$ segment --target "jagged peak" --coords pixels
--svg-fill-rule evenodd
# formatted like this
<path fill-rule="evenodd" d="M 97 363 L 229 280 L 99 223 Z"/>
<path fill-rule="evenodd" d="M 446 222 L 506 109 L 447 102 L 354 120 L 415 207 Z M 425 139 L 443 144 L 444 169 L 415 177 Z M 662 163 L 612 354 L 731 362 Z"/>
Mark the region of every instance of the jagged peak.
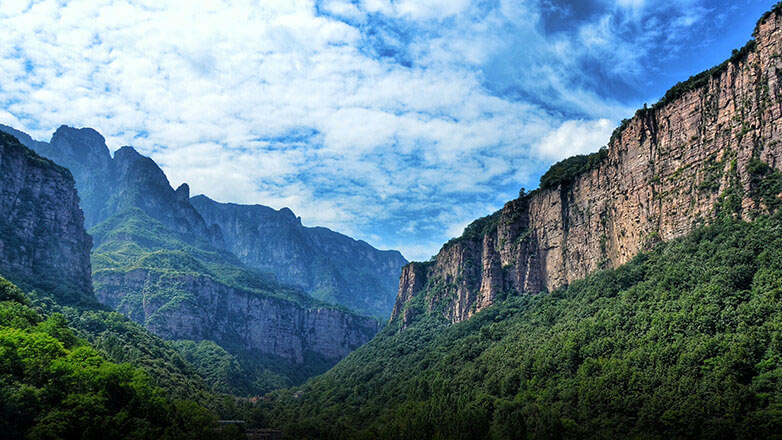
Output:
<path fill-rule="evenodd" d="M 189 202 L 190 198 L 190 189 L 187 183 L 183 183 L 175 190 L 177 200 L 181 202 Z"/>
<path fill-rule="evenodd" d="M 53 135 L 53 137 L 58 136 L 65 136 L 72 135 L 87 136 L 92 137 L 98 139 L 105 144 L 105 139 L 99 132 L 94 129 L 90 127 L 86 127 L 78 128 L 73 127 L 63 124 L 57 129 Z"/>

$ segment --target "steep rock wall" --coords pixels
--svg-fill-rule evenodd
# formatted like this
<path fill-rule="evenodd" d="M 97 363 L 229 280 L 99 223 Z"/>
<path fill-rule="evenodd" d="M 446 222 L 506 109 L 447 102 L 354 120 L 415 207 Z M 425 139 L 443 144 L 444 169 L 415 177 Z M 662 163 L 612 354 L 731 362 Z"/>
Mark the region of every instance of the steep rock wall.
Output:
<path fill-rule="evenodd" d="M 200 194 L 191 199 L 192 204 L 209 224 L 217 224 L 224 235 L 226 248 L 233 253 L 246 265 L 275 275 L 281 282 L 300 287 L 314 297 L 329 302 L 343 305 L 360 313 L 386 318 L 392 310 L 401 268 L 407 261 L 398 251 L 377 249 L 366 243 L 322 227 L 305 227 L 290 209 L 275 210 L 261 205 L 243 205 L 216 202 Z"/>
<path fill-rule="evenodd" d="M 782 56 L 782 20 L 776 11 L 759 22 L 754 41 L 729 61 L 698 80 L 671 90 L 659 105 L 641 110 L 620 128 L 609 144 L 607 155 L 596 168 L 556 187 L 543 188 L 508 203 L 488 221 L 491 227 L 479 237 L 466 237 L 446 244 L 431 264 L 405 266 L 392 319 L 404 316 L 404 304 L 419 293 L 426 290 L 429 307 L 442 304 L 445 316 L 455 323 L 467 319 L 509 291 L 532 294 L 561 287 L 598 269 L 617 267 L 657 241 L 683 236 L 721 211 L 748 219 L 766 206 L 755 194 L 752 165 L 760 160 L 772 169 L 782 169 Z"/>
<path fill-rule="evenodd" d="M 14 137 L 5 133 L 0 133 L 0 243 L 0 274 L 28 288 L 39 287 L 45 282 L 55 285 L 60 288 L 81 291 L 68 300 L 78 301 L 80 297 L 91 295 L 90 252 L 92 244 L 91 238 L 83 229 L 84 220 L 73 178 L 69 171 L 38 155 L 24 146 Z"/>
<path fill-rule="evenodd" d="M 152 332 L 166 339 L 212 340 L 225 347 L 236 348 L 278 356 L 295 363 L 303 362 L 307 353 L 314 353 L 334 361 L 339 360 L 369 340 L 380 329 L 377 320 L 356 315 L 332 308 L 305 308 L 291 302 L 254 294 L 216 282 L 207 276 L 193 274 L 174 276 L 138 268 L 128 272 L 101 272 L 95 281 L 101 287 L 96 291 L 99 301 L 145 325 Z M 173 289 L 189 292 L 186 297 L 174 304 L 157 293 Z M 143 307 L 130 306 L 125 297 L 140 294 Z"/>

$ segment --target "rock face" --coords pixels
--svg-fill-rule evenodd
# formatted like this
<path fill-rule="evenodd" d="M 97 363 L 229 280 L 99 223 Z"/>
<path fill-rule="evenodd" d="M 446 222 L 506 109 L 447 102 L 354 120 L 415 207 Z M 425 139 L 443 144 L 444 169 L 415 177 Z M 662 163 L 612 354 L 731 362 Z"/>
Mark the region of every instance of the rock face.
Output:
<path fill-rule="evenodd" d="M 195 239 L 204 239 L 217 248 L 223 246 L 222 236 L 218 228 L 211 228 L 189 202 L 189 188 L 185 183 L 176 190 L 173 189 L 164 173 L 152 159 L 141 155 L 131 147 L 122 147 L 114 153 L 115 188 L 103 211 L 112 215 L 129 208 L 140 208 L 148 215 L 175 231 L 184 234 L 190 235 Z"/>
<path fill-rule="evenodd" d="M 123 273 L 106 273 L 101 278 L 101 289 L 97 290 L 98 300 L 140 322 L 145 322 L 148 329 L 167 339 L 212 340 L 225 347 L 273 355 L 295 363 L 303 363 L 307 353 L 316 354 L 332 361 L 337 361 L 370 339 L 379 329 L 379 321 L 327 307 L 301 307 L 289 301 L 258 295 L 217 282 L 207 276 L 190 274 L 174 277 L 143 269 L 138 269 Z M 180 289 L 192 293 L 184 303 L 176 307 L 159 300 L 159 296 L 151 295 L 145 300 L 141 309 L 130 309 L 121 301 L 127 292 L 141 292 L 167 289 Z"/>
<path fill-rule="evenodd" d="M 0 220 L 0 273 L 7 278 L 28 288 L 51 284 L 56 287 L 55 292 L 70 290 L 74 298 L 65 298 L 66 301 L 78 301 L 81 296 L 91 295 L 91 278 L 89 257 L 92 241 L 83 228 L 84 217 L 79 206 L 79 200 L 74 184 L 74 180 L 69 171 L 38 155 L 24 146 L 13 136 L 0 132 L 0 210 L 3 214 Z"/>
<path fill-rule="evenodd" d="M 329 302 L 341 304 L 358 312 L 384 318 L 388 317 L 394 302 L 401 267 L 408 262 L 398 251 L 381 251 L 362 241 L 358 241 L 325 228 L 304 227 L 292 211 L 286 208 L 278 210 L 259 205 L 251 206 L 216 202 L 200 194 L 190 200 L 193 205 L 208 223 L 218 225 L 222 231 L 227 249 L 233 253 L 246 265 L 273 274 L 282 282 L 300 287 L 316 298 Z"/>
<path fill-rule="evenodd" d="M 721 212 L 750 218 L 772 200 L 782 198 L 782 193 L 760 198 L 755 177 L 760 162 L 770 169 L 782 170 L 782 86 L 782 20 L 775 11 L 759 22 L 754 41 L 724 64 L 671 90 L 659 104 L 640 111 L 619 129 L 609 144 L 606 157 L 593 169 L 557 186 L 542 188 L 506 204 L 497 214 L 483 220 L 488 226 L 480 236 L 455 240 L 443 247 L 432 264 L 410 264 L 404 268 L 392 320 L 404 315 L 406 302 L 419 293 L 427 290 L 429 306 L 444 305 L 445 316 L 456 323 L 491 305 L 496 298 L 510 291 L 532 294 L 560 287 L 602 268 L 617 267 L 654 242 L 682 236 Z"/>

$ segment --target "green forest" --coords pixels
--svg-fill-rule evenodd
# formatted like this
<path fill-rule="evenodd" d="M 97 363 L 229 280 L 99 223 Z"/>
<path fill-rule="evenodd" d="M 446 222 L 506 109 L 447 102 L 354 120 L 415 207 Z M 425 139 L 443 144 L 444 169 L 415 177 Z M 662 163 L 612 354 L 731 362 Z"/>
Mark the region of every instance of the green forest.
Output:
<path fill-rule="evenodd" d="M 549 294 L 511 297 L 464 322 L 450 326 L 438 313 L 425 314 L 403 331 L 396 321 L 327 373 L 298 388 L 274 393 L 275 403 L 266 409 L 268 417 L 293 438 L 475 439 L 546 438 L 782 438 L 782 217 L 777 214 L 750 223 L 725 217 L 712 226 L 701 228 L 684 238 L 662 244 L 617 269 L 602 271 Z M 426 295 L 422 293 L 414 300 L 423 303 Z"/>
<path fill-rule="evenodd" d="M 153 366 L 146 361 L 154 359 L 163 364 L 166 353 L 152 353 L 134 356 L 131 351 L 124 356 L 146 368 L 107 360 L 105 355 L 78 333 L 61 313 L 46 314 L 13 284 L 0 277 L 0 431 L 5 439 L 159 439 L 240 438 L 238 431 L 227 430 L 217 433 L 217 413 L 193 401 L 174 397 L 176 386 L 171 386 L 186 378 L 169 377 L 168 391 L 155 385 L 156 380 L 148 372 Z M 180 390 L 193 397 L 200 397 L 196 389 Z M 114 339 L 122 337 L 122 331 L 111 334 Z M 110 315 L 108 322 L 99 325 L 112 326 Z M 102 340 L 103 347 L 111 345 Z M 155 343 L 148 347 L 154 351 Z"/>

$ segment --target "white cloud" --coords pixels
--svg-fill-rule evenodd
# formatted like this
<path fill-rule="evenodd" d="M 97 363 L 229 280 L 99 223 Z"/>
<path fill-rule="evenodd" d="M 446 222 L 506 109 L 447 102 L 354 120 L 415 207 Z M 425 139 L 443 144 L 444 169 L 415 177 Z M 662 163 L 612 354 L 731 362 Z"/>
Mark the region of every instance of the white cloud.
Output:
<path fill-rule="evenodd" d="M 593 152 L 606 145 L 616 124 L 608 119 L 600 119 L 591 121 L 577 120 L 564 121 L 557 129 L 544 136 L 534 149 L 539 157 L 556 161 L 575 155 Z"/>

